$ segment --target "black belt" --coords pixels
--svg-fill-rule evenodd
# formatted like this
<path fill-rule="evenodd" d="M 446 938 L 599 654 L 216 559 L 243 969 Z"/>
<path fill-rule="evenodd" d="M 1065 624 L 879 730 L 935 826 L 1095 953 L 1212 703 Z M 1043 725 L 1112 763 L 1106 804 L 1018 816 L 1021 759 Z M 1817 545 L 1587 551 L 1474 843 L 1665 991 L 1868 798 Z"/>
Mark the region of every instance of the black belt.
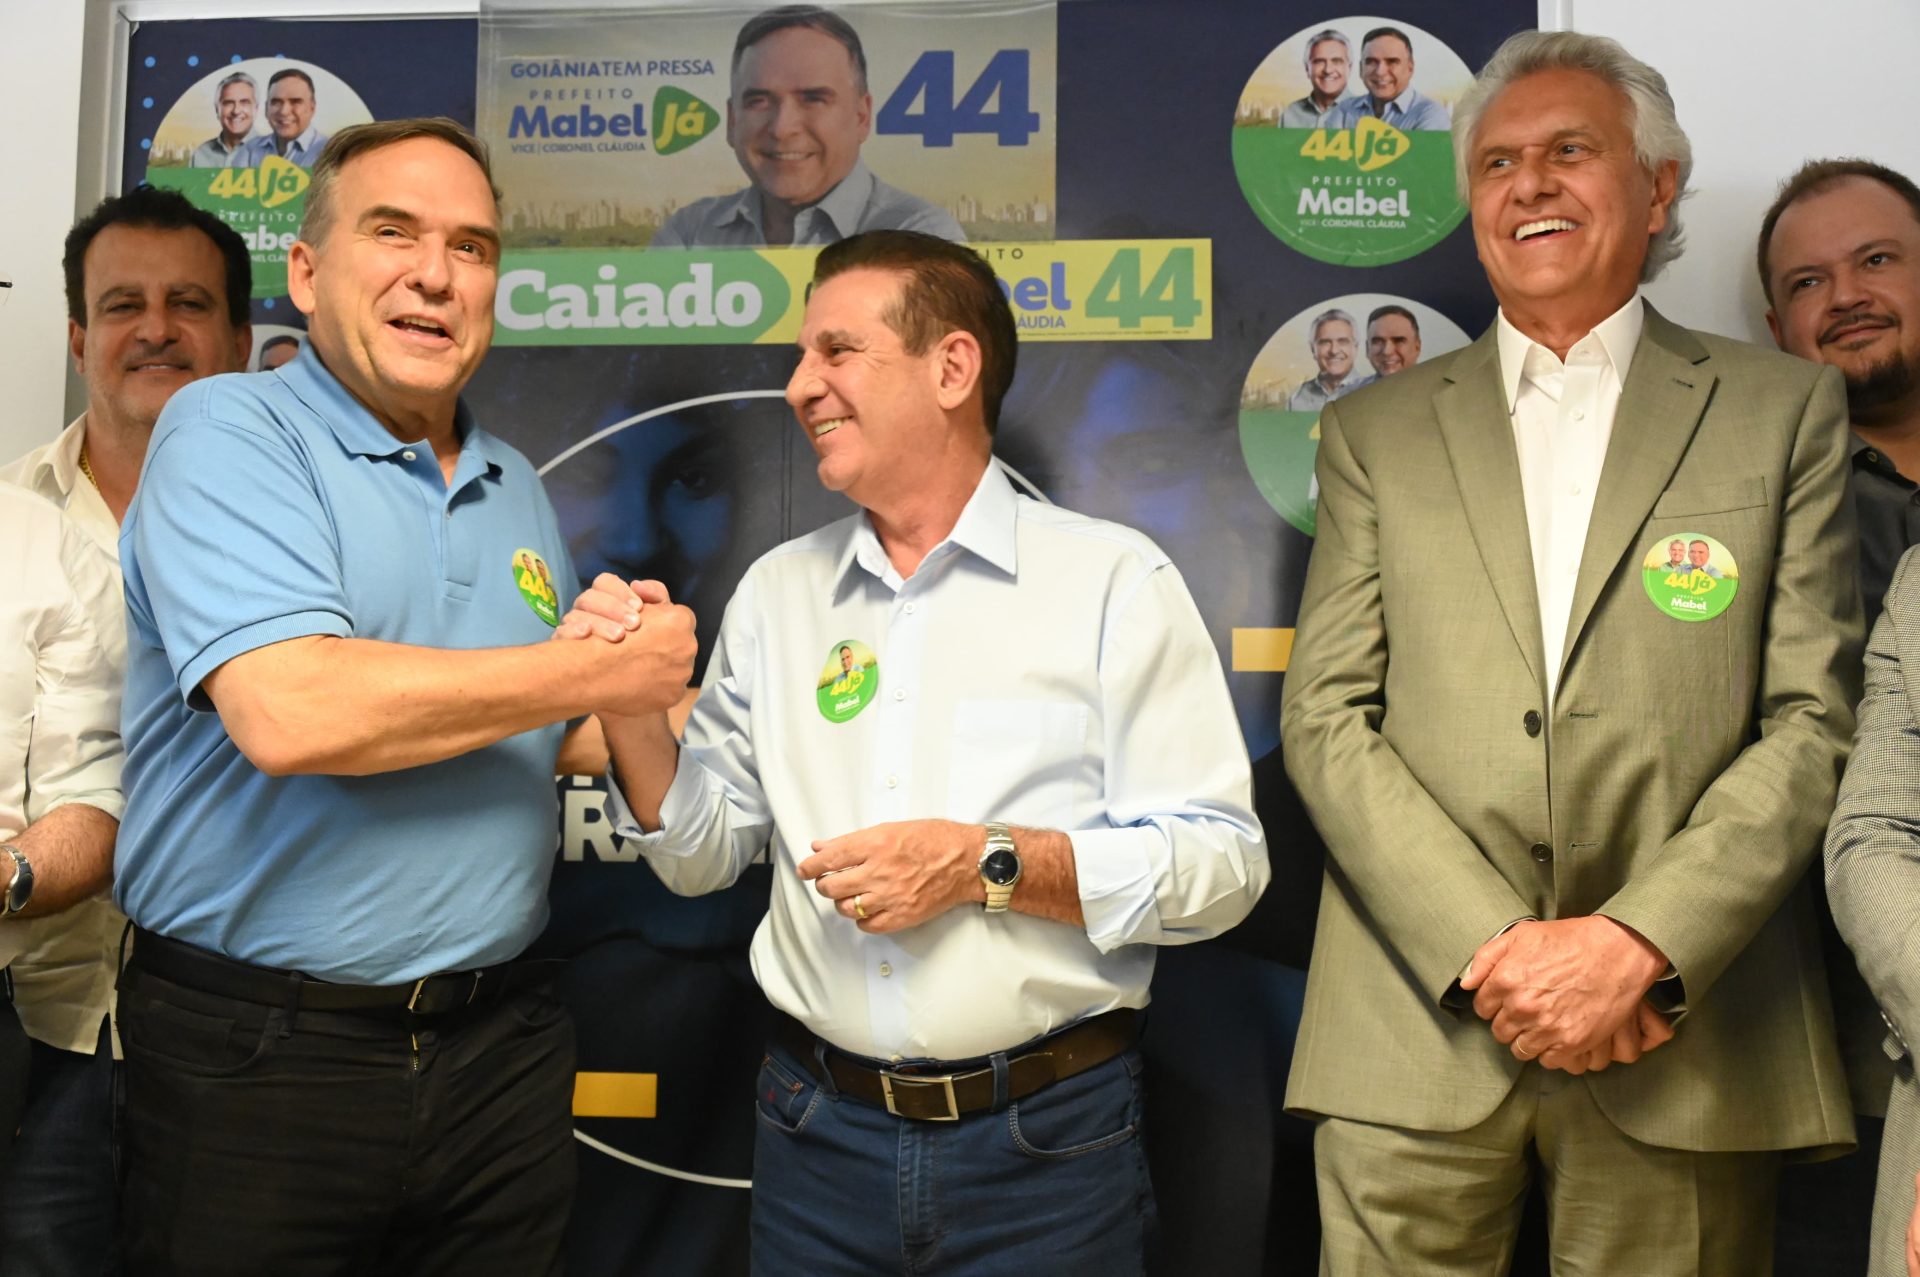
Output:
<path fill-rule="evenodd" d="M 825 1043 L 825 1066 L 836 1090 L 904 1118 L 927 1121 L 952 1121 L 966 1114 L 990 1110 L 995 1103 L 994 1071 L 990 1064 L 949 1072 L 926 1072 L 942 1065 L 917 1065 L 912 1072 L 872 1066 Z M 1140 1013 L 1122 1007 L 1084 1020 L 1041 1040 L 1018 1055 L 1009 1055 L 1007 1101 L 1023 1099 L 1047 1086 L 1103 1064 L 1131 1048 L 1137 1039 Z M 822 1041 L 796 1021 L 782 1014 L 776 1016 L 774 1039 L 819 1081 L 826 1084 L 814 1046 Z"/>
<path fill-rule="evenodd" d="M 435 1016 L 493 1000 L 514 991 L 550 982 L 564 964 L 558 961 L 519 961 L 466 971 L 433 974 L 404 985 L 358 986 L 310 979 L 301 974 L 242 962 L 136 927 L 127 971 L 146 973 L 189 989 L 262 1005 L 314 1011 L 403 1011 L 415 1016 Z"/>

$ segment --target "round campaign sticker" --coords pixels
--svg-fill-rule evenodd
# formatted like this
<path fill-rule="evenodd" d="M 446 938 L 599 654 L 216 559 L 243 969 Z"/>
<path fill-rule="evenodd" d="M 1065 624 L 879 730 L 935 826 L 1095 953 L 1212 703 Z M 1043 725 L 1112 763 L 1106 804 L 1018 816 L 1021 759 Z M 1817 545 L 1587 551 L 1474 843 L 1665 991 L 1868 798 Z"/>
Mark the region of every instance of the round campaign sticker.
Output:
<path fill-rule="evenodd" d="M 520 594 L 537 616 L 549 625 L 557 625 L 560 613 L 558 596 L 547 564 L 537 552 L 523 547 L 514 552 L 512 560 L 513 579 Z"/>
<path fill-rule="evenodd" d="M 1455 186 L 1450 109 L 1474 80 L 1467 65 L 1436 37 L 1409 23 L 1359 13 L 1332 17 L 1296 32 L 1276 47 L 1256 69 L 1242 90 L 1233 123 L 1232 157 L 1242 191 L 1256 215 L 1282 241 L 1316 260 L 1344 266 L 1380 266 L 1413 257 L 1443 239 L 1467 214 Z"/>
<path fill-rule="evenodd" d="M 1278 514 L 1301 533 L 1315 535 L 1318 492 L 1314 466 L 1320 437 L 1319 414 L 1325 404 L 1469 342 L 1458 326 L 1434 309 L 1405 297 L 1366 293 L 1331 298 L 1296 314 L 1280 327 L 1257 354 L 1243 385 L 1238 421 L 1243 458 L 1261 494 Z"/>
<path fill-rule="evenodd" d="M 1718 616 L 1730 606 L 1738 590 L 1738 565 L 1724 543 L 1700 533 L 1680 531 L 1661 536 L 1648 550 L 1643 559 L 1643 577 L 1647 594 L 1657 609 L 1671 618 L 1684 621 L 1706 621 Z"/>
<path fill-rule="evenodd" d="M 823 716 L 833 723 L 843 723 L 858 715 L 875 696 L 879 685 L 877 657 L 868 645 L 858 640 L 849 639 L 833 644 L 818 680 L 816 694 L 818 706 Z"/>

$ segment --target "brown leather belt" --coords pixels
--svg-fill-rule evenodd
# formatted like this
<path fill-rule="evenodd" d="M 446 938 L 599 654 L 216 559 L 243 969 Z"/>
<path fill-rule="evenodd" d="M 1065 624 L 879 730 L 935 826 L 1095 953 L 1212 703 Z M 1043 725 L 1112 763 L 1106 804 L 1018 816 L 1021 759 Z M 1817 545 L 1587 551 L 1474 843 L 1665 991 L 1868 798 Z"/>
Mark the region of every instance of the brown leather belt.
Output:
<path fill-rule="evenodd" d="M 827 1044 L 824 1056 L 831 1085 L 842 1093 L 908 1119 L 924 1121 L 953 1121 L 966 1114 L 989 1110 L 994 1104 L 994 1071 L 989 1063 L 950 1072 L 928 1072 L 944 1066 L 921 1064 L 907 1071 L 878 1068 Z M 1141 1013 L 1133 1009 L 1120 1008 L 1086 1019 L 1037 1042 L 1032 1048 L 1008 1059 L 1008 1101 L 1020 1100 L 1052 1084 L 1110 1061 L 1135 1045 Z M 825 1083 L 814 1047 L 821 1041 L 791 1017 L 776 1015 L 774 1039 L 820 1082 Z"/>

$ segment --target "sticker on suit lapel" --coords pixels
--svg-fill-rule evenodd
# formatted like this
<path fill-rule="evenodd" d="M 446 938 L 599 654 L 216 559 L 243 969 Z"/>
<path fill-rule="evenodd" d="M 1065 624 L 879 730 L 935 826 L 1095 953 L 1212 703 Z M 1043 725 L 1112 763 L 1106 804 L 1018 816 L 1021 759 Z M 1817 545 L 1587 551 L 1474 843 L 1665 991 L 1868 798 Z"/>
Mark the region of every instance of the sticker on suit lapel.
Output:
<path fill-rule="evenodd" d="M 513 552 L 511 569 L 516 587 L 526 603 L 540 619 L 550 626 L 557 625 L 560 614 L 558 596 L 547 564 L 537 552 L 523 547 Z"/>
<path fill-rule="evenodd" d="M 830 723 L 844 723 L 857 716 L 876 695 L 879 684 L 877 656 L 868 645 L 858 640 L 850 639 L 833 644 L 817 682 L 816 695 L 819 711 Z"/>
<path fill-rule="evenodd" d="M 1737 593 L 1739 571 L 1733 555 L 1722 542 L 1696 532 L 1679 531 L 1663 535 L 1649 548 L 1643 560 L 1643 579 L 1648 596 L 1659 611 L 1677 620 L 1693 622 L 1711 620 L 1727 610 Z"/>

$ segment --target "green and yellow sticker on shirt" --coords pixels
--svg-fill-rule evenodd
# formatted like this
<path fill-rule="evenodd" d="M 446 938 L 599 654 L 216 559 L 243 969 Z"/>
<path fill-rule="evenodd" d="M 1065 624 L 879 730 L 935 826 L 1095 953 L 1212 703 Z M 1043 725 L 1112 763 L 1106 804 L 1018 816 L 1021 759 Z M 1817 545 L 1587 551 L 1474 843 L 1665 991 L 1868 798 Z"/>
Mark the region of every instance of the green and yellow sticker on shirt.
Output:
<path fill-rule="evenodd" d="M 1737 594 L 1739 573 L 1737 563 L 1729 549 L 1717 540 L 1699 533 L 1682 531 L 1663 535 L 1649 548 L 1643 559 L 1643 579 L 1648 596 L 1659 611 L 1673 619 L 1691 622 L 1711 620 L 1726 611 Z"/>
<path fill-rule="evenodd" d="M 524 547 L 514 550 L 512 558 L 512 572 L 516 587 L 522 598 L 539 618 L 550 626 L 557 625 L 560 614 L 558 595 L 547 563 L 536 551 Z"/>
<path fill-rule="evenodd" d="M 879 676 L 877 657 L 869 645 L 852 638 L 833 644 L 817 682 L 816 697 L 820 712 L 830 723 L 844 723 L 856 716 L 871 702 L 878 690 Z"/>

